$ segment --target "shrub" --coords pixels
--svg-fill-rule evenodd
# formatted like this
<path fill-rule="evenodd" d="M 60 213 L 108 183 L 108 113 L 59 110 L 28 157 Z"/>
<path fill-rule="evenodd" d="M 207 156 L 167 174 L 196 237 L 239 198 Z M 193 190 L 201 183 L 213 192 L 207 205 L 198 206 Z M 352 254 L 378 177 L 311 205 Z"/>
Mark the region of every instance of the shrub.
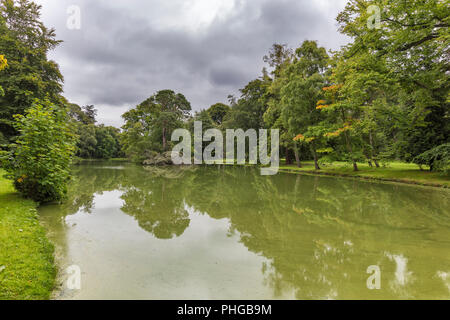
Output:
<path fill-rule="evenodd" d="M 67 192 L 67 183 L 70 178 L 70 165 L 75 149 L 76 137 L 74 133 L 73 126 L 69 120 L 66 110 L 58 107 L 52 106 L 47 103 L 42 104 L 36 103 L 22 115 L 15 115 L 15 128 L 21 133 L 15 143 L 10 146 L 10 150 L 3 158 L 3 163 L 10 177 L 14 179 L 14 185 L 16 189 L 27 197 L 39 202 L 61 201 Z"/>
<path fill-rule="evenodd" d="M 436 147 L 421 154 L 414 158 L 413 162 L 419 165 L 429 165 L 431 171 L 435 171 L 448 172 L 450 168 L 450 142 Z"/>

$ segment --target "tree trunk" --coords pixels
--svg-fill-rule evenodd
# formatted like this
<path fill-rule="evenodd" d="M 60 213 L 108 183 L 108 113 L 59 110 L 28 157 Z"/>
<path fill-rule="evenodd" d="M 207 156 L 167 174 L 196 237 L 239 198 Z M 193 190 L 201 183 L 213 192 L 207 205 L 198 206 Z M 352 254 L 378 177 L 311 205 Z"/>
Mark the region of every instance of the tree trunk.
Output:
<path fill-rule="evenodd" d="M 295 143 L 294 152 L 296 163 L 298 168 L 301 168 L 302 167 L 299 155 L 297 143 L 296 145 Z"/>
<path fill-rule="evenodd" d="M 356 171 L 358 171 L 357 163 L 353 157 L 353 152 L 349 137 L 347 131 L 345 131 L 345 138 L 348 151 L 349 152 L 352 159 L 353 166 L 353 170 Z"/>
<path fill-rule="evenodd" d="M 371 158 L 374 162 L 377 168 L 381 168 L 380 167 L 377 161 L 374 156 L 374 151 L 376 151 L 373 143 L 373 138 L 372 133 L 373 132 L 369 131 L 369 138 L 371 149 L 371 153 L 370 151 Z M 373 166 L 371 165 L 370 165 L 371 167 Z"/>
<path fill-rule="evenodd" d="M 289 149 L 286 147 L 285 151 L 286 165 L 288 165 L 292 164 L 292 162 L 290 156 Z"/>
<path fill-rule="evenodd" d="M 353 153 L 352 146 L 351 147 L 350 139 L 348 135 L 348 131 L 345 131 L 344 134 L 348 151 L 349 152 L 352 159 L 353 166 L 353 170 L 356 171 L 358 171 L 357 163 L 353 157 Z M 343 109 L 342 111 L 342 119 L 345 124 L 345 115 Z"/>
<path fill-rule="evenodd" d="M 314 153 L 314 158 L 315 170 L 320 170 L 321 168 L 319 167 L 318 160 L 316 153 Z"/>
<path fill-rule="evenodd" d="M 164 126 L 163 125 L 162 132 L 162 137 L 163 141 L 162 142 L 162 147 L 164 153 L 166 150 L 166 130 Z"/>
<path fill-rule="evenodd" d="M 376 166 L 376 168 L 380 168 L 380 166 L 377 160 L 375 159 L 373 160 Z"/>
<path fill-rule="evenodd" d="M 314 160 L 315 170 L 320 170 L 320 168 L 318 162 L 317 152 L 316 151 L 315 144 L 313 143 L 311 147 L 311 150 L 313 154 Z"/>

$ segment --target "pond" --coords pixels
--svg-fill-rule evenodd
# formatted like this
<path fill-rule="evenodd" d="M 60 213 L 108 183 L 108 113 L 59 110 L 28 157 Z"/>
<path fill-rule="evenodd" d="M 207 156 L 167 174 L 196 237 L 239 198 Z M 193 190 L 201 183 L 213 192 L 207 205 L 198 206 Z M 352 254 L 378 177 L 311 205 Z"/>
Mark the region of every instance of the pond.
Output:
<path fill-rule="evenodd" d="M 275 176 L 260 176 L 258 169 L 249 167 L 207 167 L 145 168 L 129 164 L 92 162 L 75 167 L 75 177 L 70 187 L 68 200 L 62 205 L 41 206 L 40 216 L 56 248 L 61 284 L 55 293 L 56 299 L 450 299 L 450 194 L 449 190 L 394 184 L 372 183 L 363 181 L 281 173 Z M 82 273 L 80 290 L 67 287 L 65 269 L 76 265 Z M 380 289 L 369 289 L 368 280 L 373 274 L 379 279 Z"/>

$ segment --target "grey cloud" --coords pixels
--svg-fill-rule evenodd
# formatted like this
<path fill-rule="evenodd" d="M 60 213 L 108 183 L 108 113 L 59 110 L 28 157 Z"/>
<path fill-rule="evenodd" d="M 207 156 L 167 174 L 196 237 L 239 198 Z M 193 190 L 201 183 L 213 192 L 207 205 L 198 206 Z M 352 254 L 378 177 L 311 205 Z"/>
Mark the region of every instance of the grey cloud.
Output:
<path fill-rule="evenodd" d="M 210 72 L 210 78 L 213 84 L 219 86 L 230 86 L 235 85 L 241 83 L 246 79 L 245 75 L 242 74 L 238 71 L 230 69 L 217 69 L 213 68 Z"/>
<path fill-rule="evenodd" d="M 336 49 L 347 41 L 337 33 L 334 19 L 346 1 L 332 1 L 325 7 L 318 5 L 324 1 L 292 0 L 238 0 L 233 10 L 223 18 L 216 18 L 205 28 L 196 31 L 156 23 L 170 17 L 171 11 L 186 2 L 180 0 L 170 1 L 155 0 L 151 1 L 123 0 L 112 1 L 96 0 L 63 0 L 51 2 L 40 0 L 43 6 L 43 19 L 47 25 L 55 27 L 58 38 L 65 42 L 50 56 L 60 64 L 65 80 L 65 94 L 71 101 L 81 104 L 94 104 L 108 107 L 109 112 L 117 112 L 117 122 L 111 121 L 111 114 L 106 121 L 120 126 L 120 115 L 124 105 L 134 106 L 158 90 L 170 88 L 183 93 L 191 102 L 195 111 L 219 101 L 226 102 L 227 94 L 236 94 L 239 88 L 259 76 L 264 65 L 262 59 L 274 42 L 285 43 L 296 48 L 304 39 L 315 39 L 324 47 Z M 68 30 L 65 26 L 67 17 L 66 8 L 73 3 L 80 5 L 82 12 L 82 30 Z"/>

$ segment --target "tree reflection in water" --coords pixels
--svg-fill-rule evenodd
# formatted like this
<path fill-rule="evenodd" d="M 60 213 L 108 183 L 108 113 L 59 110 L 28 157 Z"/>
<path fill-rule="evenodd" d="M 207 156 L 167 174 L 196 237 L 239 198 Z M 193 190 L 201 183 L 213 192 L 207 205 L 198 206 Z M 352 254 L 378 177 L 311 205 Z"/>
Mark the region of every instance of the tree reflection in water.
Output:
<path fill-rule="evenodd" d="M 286 174 L 269 177 L 259 175 L 259 170 L 248 167 L 189 167 L 143 168 L 131 165 L 114 167 L 95 164 L 76 167 L 68 201 L 59 207 L 60 216 L 46 217 L 63 220 L 65 216 L 81 212 L 90 213 L 95 210 L 95 195 L 107 191 L 120 190 L 123 203 L 121 210 L 135 219 L 141 228 L 160 239 L 180 238 L 189 227 L 191 218 L 187 208 L 192 208 L 196 214 L 206 215 L 214 219 L 229 219 L 229 234 L 236 234 L 249 251 L 268 258 L 261 268 L 267 284 L 272 287 L 275 296 L 281 296 L 282 290 L 293 290 L 297 299 L 334 298 L 346 299 L 373 298 L 449 298 L 448 280 L 446 276 L 450 271 L 450 195 L 446 190 L 364 182 L 353 180 Z M 366 286 L 366 268 L 371 265 L 381 265 L 384 288 L 370 292 Z"/>

